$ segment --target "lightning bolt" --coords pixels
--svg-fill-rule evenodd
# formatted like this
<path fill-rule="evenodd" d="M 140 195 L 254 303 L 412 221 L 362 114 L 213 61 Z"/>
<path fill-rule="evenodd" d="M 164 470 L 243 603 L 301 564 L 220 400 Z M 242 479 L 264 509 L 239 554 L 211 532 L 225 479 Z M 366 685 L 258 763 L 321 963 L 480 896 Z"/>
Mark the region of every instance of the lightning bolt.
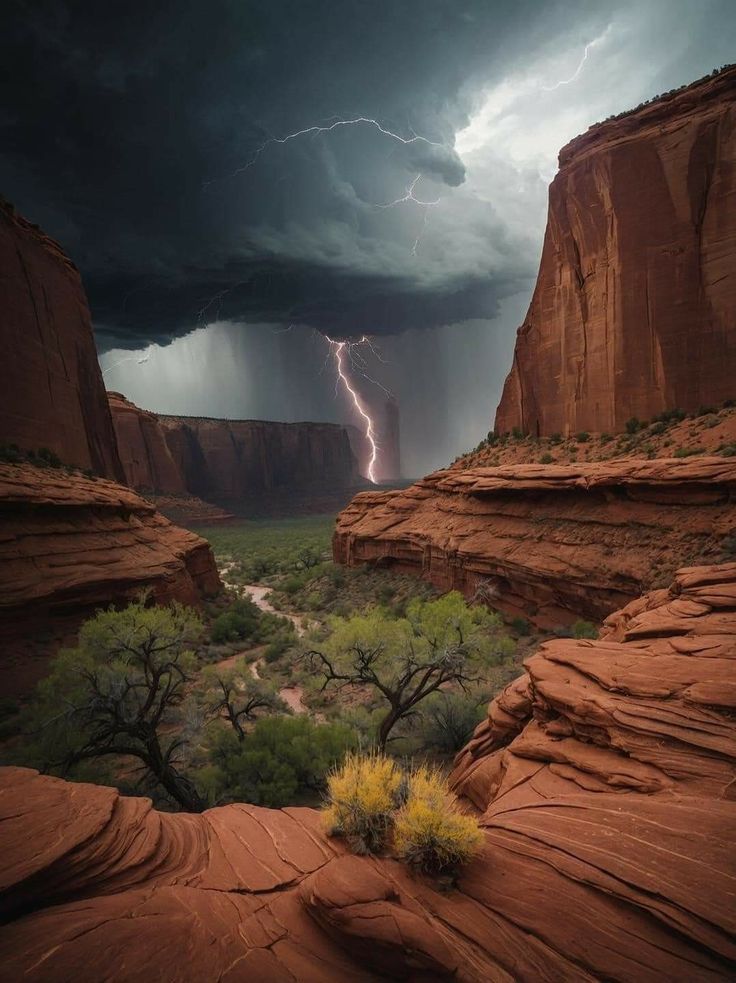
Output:
<path fill-rule="evenodd" d="M 335 359 L 337 374 L 336 386 L 341 382 L 349 395 L 357 412 L 363 420 L 365 425 L 365 436 L 371 449 L 371 454 L 367 469 L 367 477 L 373 484 L 377 484 L 375 469 L 379 450 L 373 421 L 356 390 L 351 384 L 349 375 L 345 365 L 345 356 L 346 350 L 352 366 L 353 364 L 353 349 L 356 345 L 368 344 L 373 352 L 372 342 L 364 336 L 357 342 L 336 341 L 325 335 Z"/>
<path fill-rule="evenodd" d="M 611 28 L 610 23 L 601 35 L 585 45 L 584 51 L 581 59 L 573 75 L 566 79 L 561 80 L 550 86 L 541 85 L 543 91 L 551 92 L 563 86 L 568 85 L 576 81 L 580 75 L 587 60 L 591 49 L 603 42 Z"/>
<path fill-rule="evenodd" d="M 375 206 L 380 209 L 386 209 L 398 206 L 404 203 L 412 202 L 423 208 L 423 216 L 421 225 L 411 249 L 411 255 L 416 257 L 418 248 L 428 220 L 429 208 L 438 206 L 441 202 L 441 199 L 431 200 L 424 200 L 417 198 L 414 192 L 417 185 L 423 175 L 419 172 L 406 188 L 403 196 L 387 203 L 380 204 Z"/>
<path fill-rule="evenodd" d="M 146 362 L 150 359 L 152 353 L 152 349 L 148 349 L 141 358 L 136 355 L 127 356 L 117 361 L 103 371 L 102 374 L 103 378 L 109 372 L 118 366 L 124 363 L 135 360 L 138 364 L 142 364 Z"/>
<path fill-rule="evenodd" d="M 263 152 L 270 146 L 275 144 L 283 145 L 299 137 L 312 134 L 316 135 L 331 132 L 340 127 L 359 125 L 370 125 L 387 137 L 405 145 L 409 145 L 419 142 L 432 146 L 443 147 L 444 144 L 433 141 L 412 131 L 412 135 L 407 138 L 388 129 L 372 118 L 360 117 L 350 119 L 337 119 L 328 125 L 313 125 L 291 133 L 279 138 L 271 137 L 258 147 L 253 156 L 248 162 L 233 172 L 233 177 L 254 165 Z"/>

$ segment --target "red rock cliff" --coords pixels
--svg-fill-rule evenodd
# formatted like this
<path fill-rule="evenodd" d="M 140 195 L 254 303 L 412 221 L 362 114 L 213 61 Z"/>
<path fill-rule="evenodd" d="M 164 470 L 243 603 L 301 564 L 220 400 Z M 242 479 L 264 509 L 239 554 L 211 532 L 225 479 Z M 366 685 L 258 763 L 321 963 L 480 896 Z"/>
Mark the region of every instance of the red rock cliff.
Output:
<path fill-rule="evenodd" d="M 168 494 L 185 494 L 187 490 L 183 475 L 171 454 L 157 416 L 153 413 L 142 410 L 119 393 L 109 392 L 108 397 L 120 456 L 124 470 L 126 483 L 134 488 Z"/>
<path fill-rule="evenodd" d="M 513 363 L 496 416 L 496 428 L 503 433 L 517 427 L 534 435 L 583 431 L 619 431 L 631 416 L 647 419 L 663 410 L 678 407 L 689 410 L 736 396 L 736 68 L 732 68 L 614 120 L 597 125 L 567 145 L 560 153 L 560 169 L 550 188 L 548 220 L 537 283 L 527 317 L 518 334 Z"/>
<path fill-rule="evenodd" d="M 29 451 L 45 447 L 56 453 L 63 462 L 120 480 L 124 479 L 97 357 L 88 306 L 78 271 L 56 243 L 15 213 L 12 207 L 0 199 L 0 333 L 3 355 L 2 384 L 0 388 L 0 443 L 14 443 Z"/>
<path fill-rule="evenodd" d="M 0 959 L 5 979 L 39 983 L 104 977 L 123 983 L 250 980 L 274 983 L 400 980 L 469 983 L 717 981 L 733 979 L 736 968 L 736 853 L 734 674 L 736 615 L 736 564 L 679 571 L 672 589 L 658 591 L 610 618 L 602 640 L 549 642 L 527 662 L 528 672 L 495 700 L 471 744 L 459 757 L 453 781 L 479 814 L 486 844 L 449 891 L 389 859 L 347 855 L 340 839 L 326 837 L 315 810 L 300 808 L 272 810 L 236 803 L 195 815 L 157 813 L 148 800 L 121 796 L 114 789 L 69 783 L 25 769 L 0 769 Z"/>
<path fill-rule="evenodd" d="M 153 506 L 122 485 L 102 479 L 92 480 L 82 475 L 24 465 L 0 464 L 0 616 L 2 651 L 0 662 L 0 689 L 28 690 L 44 669 L 50 646 L 37 647 L 37 640 L 62 624 L 73 633 L 81 620 L 92 615 L 96 608 L 128 602 L 146 588 L 160 604 L 174 600 L 198 606 L 203 597 L 218 592 L 221 586 L 211 549 L 204 539 L 169 522 Z"/>
<path fill-rule="evenodd" d="M 168 447 L 189 492 L 204 499 L 231 501 L 283 492 L 356 487 L 361 482 L 346 429 L 338 425 L 323 423 L 280 423 L 264 421 L 241 421 L 159 415 L 158 419 Z"/>
<path fill-rule="evenodd" d="M 682 563 L 696 557 L 719 557 L 721 542 L 732 533 L 736 492 L 736 458 L 692 457 L 687 459 L 625 460 L 562 465 L 525 464 L 440 471 L 401 491 L 360 493 L 338 517 L 332 548 L 336 562 L 357 566 L 366 562 L 421 576 L 442 590 L 458 589 L 471 598 L 480 588 L 500 610 L 523 616 L 542 626 L 565 624 L 582 617 L 600 619 L 615 606 L 624 604 L 671 574 Z"/>

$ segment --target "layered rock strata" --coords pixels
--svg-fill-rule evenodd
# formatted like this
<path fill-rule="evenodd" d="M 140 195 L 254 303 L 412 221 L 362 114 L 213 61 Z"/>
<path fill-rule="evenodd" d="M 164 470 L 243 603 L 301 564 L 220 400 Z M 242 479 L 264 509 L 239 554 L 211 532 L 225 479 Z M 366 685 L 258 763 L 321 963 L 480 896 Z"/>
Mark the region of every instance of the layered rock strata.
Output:
<path fill-rule="evenodd" d="M 295 808 L 274 811 L 237 803 L 192 816 L 156 813 L 148 800 L 121 797 L 113 789 L 71 784 L 24 769 L 0 770 L 0 962 L 6 979 L 51 982 L 99 976 L 121 981 L 298 981 L 450 980 L 466 983 L 528 981 L 720 981 L 736 972 L 736 918 L 732 902 L 736 881 L 733 839 L 736 834 L 736 697 L 733 690 L 736 626 L 736 565 L 680 570 L 674 586 L 639 600 L 609 619 L 601 640 L 549 642 L 527 662 L 528 672 L 491 704 L 488 719 L 458 760 L 453 780 L 485 830 L 485 845 L 450 891 L 388 859 L 348 856 L 339 840 L 326 838 L 314 810 Z"/>
<path fill-rule="evenodd" d="M 135 489 L 156 491 L 163 494 L 184 495 L 187 490 L 183 476 L 172 456 L 156 414 L 142 410 L 119 393 L 107 392 L 120 456 L 127 484 Z"/>
<path fill-rule="evenodd" d="M 696 457 L 680 460 L 611 461 L 571 465 L 514 465 L 437 472 L 402 491 L 360 493 L 338 517 L 332 548 L 336 562 L 351 565 L 370 563 L 421 576 L 441 590 L 457 589 L 471 598 L 479 591 L 501 610 L 526 617 L 543 627 L 567 623 L 581 616 L 598 620 L 613 608 L 628 602 L 656 582 L 667 582 L 678 565 L 696 558 L 720 555 L 720 544 L 735 532 L 736 461 L 730 458 Z"/>
<path fill-rule="evenodd" d="M 353 489 L 363 484 L 347 427 L 324 423 L 282 423 L 266 421 L 244 421 L 159 415 L 141 409 L 117 393 L 108 393 L 127 484 L 139 490 L 174 495 L 190 494 L 207 501 L 236 503 L 244 500 L 284 496 L 306 496 L 327 490 L 331 493 Z"/>
<path fill-rule="evenodd" d="M 643 419 L 677 406 L 687 411 L 735 397 L 733 368 L 736 363 L 736 95 L 736 66 L 619 118 L 595 126 L 561 150 L 559 171 L 550 188 L 548 219 L 538 279 L 528 314 L 518 333 L 513 363 L 495 419 L 499 433 L 519 429 L 536 436 L 581 431 L 619 431 L 633 415 Z"/>
<path fill-rule="evenodd" d="M 58 244 L 14 212 L 13 208 L 0 198 L 0 334 L 3 344 L 2 385 L 0 389 L 0 444 L 17 444 L 23 451 L 51 450 L 66 464 L 93 471 L 117 480 L 123 480 L 123 472 L 117 451 L 110 412 L 98 363 L 89 310 L 79 273 Z"/>
<path fill-rule="evenodd" d="M 127 602 L 146 589 L 158 603 L 177 601 L 198 606 L 204 597 L 219 592 L 221 585 L 209 544 L 198 536 L 176 526 L 128 488 L 103 479 L 92 480 L 80 474 L 23 465 L 0 465 L 0 687 L 6 695 L 27 693 L 46 670 L 48 659 L 63 644 L 73 643 L 77 626 L 98 608 Z"/>

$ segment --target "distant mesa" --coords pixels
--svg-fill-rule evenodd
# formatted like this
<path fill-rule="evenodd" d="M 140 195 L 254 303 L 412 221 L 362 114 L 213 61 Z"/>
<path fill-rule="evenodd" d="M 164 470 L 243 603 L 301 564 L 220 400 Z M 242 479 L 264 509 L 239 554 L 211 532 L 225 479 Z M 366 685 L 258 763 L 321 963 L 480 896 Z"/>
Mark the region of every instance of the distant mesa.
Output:
<path fill-rule="evenodd" d="M 163 415 L 141 409 L 118 393 L 110 392 L 108 396 L 120 454 L 128 484 L 141 491 L 165 495 L 192 495 L 207 502 L 223 503 L 234 509 L 273 505 L 288 508 L 289 500 L 307 502 L 333 498 L 337 508 L 358 488 L 367 484 L 360 476 L 356 450 L 362 446 L 350 428 L 328 423 L 286 423 Z"/>

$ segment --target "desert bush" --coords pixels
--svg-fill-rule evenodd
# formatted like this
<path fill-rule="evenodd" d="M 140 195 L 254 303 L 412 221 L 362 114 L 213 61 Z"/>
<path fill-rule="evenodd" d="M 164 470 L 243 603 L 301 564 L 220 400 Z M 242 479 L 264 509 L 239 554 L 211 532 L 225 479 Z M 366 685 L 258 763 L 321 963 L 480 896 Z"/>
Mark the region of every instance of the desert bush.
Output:
<path fill-rule="evenodd" d="M 577 433 L 575 438 L 577 443 L 585 443 L 589 441 L 590 435 L 587 431 L 582 431 Z"/>
<path fill-rule="evenodd" d="M 699 417 L 701 416 L 705 416 L 717 413 L 718 411 L 717 407 L 709 405 L 701 405 L 698 409 L 694 415 Z"/>
<path fill-rule="evenodd" d="M 633 434 L 642 428 L 642 424 L 637 417 L 632 417 L 626 422 L 625 427 L 628 434 Z"/>
<path fill-rule="evenodd" d="M 717 452 L 720 455 L 726 457 L 732 457 L 736 456 L 736 443 L 732 443 L 721 446 Z"/>
<path fill-rule="evenodd" d="M 611 442 L 613 438 L 611 434 L 605 432 L 600 435 L 600 444 L 604 445 Z"/>
<path fill-rule="evenodd" d="M 532 627 L 529 621 L 522 617 L 514 617 L 509 623 L 511 628 L 519 635 L 528 635 L 531 633 Z"/>
<path fill-rule="evenodd" d="M 318 793 L 324 788 L 327 774 L 355 744 L 355 737 L 348 727 L 340 723 L 316 724 L 304 715 L 290 717 L 276 716 L 260 718 L 242 742 L 232 731 L 224 731 L 218 735 L 211 751 L 211 762 L 216 768 L 217 787 L 221 798 L 277 808 L 296 803 L 306 795 Z"/>
<path fill-rule="evenodd" d="M 544 453 L 540 459 L 540 463 L 545 464 L 550 464 L 554 462 L 554 457 L 549 453 Z"/>
<path fill-rule="evenodd" d="M 394 845 L 397 856 L 426 873 L 434 875 L 452 873 L 473 857 L 483 843 L 483 835 L 475 818 L 462 813 L 439 771 L 421 766 L 409 776 L 407 800 L 396 815 L 394 826 Z"/>
<path fill-rule="evenodd" d="M 478 693 L 450 692 L 435 693 L 428 699 L 422 712 L 423 720 L 421 731 L 423 742 L 426 748 L 443 753 L 452 754 L 460 750 L 470 739 L 476 727 L 485 718 L 487 697 Z"/>
<path fill-rule="evenodd" d="M 578 620 L 573 623 L 572 628 L 573 637 L 577 639 L 597 639 L 599 634 L 598 629 L 593 623 L 583 620 Z"/>
<path fill-rule="evenodd" d="M 376 752 L 367 755 L 347 754 L 342 764 L 329 775 L 327 781 L 327 801 L 323 816 L 324 824 L 330 835 L 345 836 L 358 853 L 375 852 L 385 846 L 393 824 L 393 817 L 401 796 L 403 781 L 401 770 L 395 761 L 381 753 Z"/>
<path fill-rule="evenodd" d="M 667 424 L 663 421 L 659 421 L 651 424 L 649 430 L 651 435 L 658 435 L 664 433 L 667 429 Z"/>
<path fill-rule="evenodd" d="M 700 445 L 693 447 L 682 447 L 675 450 L 673 456 L 676 458 L 686 458 L 704 453 L 704 448 Z"/>

